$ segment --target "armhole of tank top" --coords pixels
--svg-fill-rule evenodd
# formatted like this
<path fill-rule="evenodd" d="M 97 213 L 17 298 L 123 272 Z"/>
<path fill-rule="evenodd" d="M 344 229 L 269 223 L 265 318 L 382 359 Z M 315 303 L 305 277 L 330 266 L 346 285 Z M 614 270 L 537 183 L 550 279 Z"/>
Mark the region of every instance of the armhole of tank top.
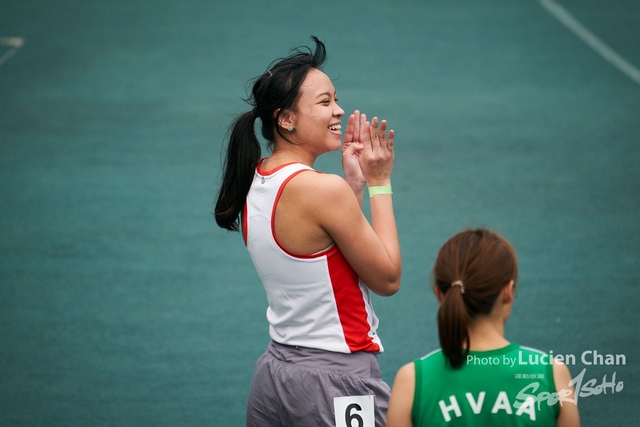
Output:
<path fill-rule="evenodd" d="M 418 412 L 421 397 L 422 375 L 421 363 L 421 359 L 414 360 L 415 382 L 414 389 L 414 393 L 411 412 L 411 418 L 414 424 L 417 425 L 419 420 L 417 419 L 419 414 Z"/>
<path fill-rule="evenodd" d="M 291 257 L 302 259 L 311 259 L 329 255 L 337 250 L 337 246 L 333 243 L 328 247 L 315 253 L 309 254 L 297 254 L 286 249 L 279 241 L 276 235 L 275 228 L 276 209 L 282 193 L 285 187 L 290 181 L 294 177 L 303 172 L 310 171 L 318 173 L 322 173 L 311 168 L 307 169 L 301 169 L 294 172 L 283 181 L 279 188 L 273 203 L 271 219 L 271 229 L 272 237 L 278 248 Z"/>

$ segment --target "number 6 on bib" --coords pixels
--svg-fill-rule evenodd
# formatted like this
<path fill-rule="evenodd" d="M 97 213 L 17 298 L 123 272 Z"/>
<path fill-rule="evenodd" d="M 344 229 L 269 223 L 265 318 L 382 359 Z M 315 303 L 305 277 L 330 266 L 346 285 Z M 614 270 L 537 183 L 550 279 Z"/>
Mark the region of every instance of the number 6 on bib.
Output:
<path fill-rule="evenodd" d="M 334 397 L 335 422 L 336 427 L 375 427 L 374 400 L 374 395 L 367 395 L 363 396 L 356 396 Z"/>

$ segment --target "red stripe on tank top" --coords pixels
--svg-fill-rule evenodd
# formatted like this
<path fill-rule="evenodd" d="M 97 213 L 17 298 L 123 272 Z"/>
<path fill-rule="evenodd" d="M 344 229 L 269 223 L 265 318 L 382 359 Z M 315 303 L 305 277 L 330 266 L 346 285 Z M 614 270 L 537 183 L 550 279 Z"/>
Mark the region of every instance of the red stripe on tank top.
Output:
<path fill-rule="evenodd" d="M 247 246 L 248 230 L 248 212 L 247 214 L 248 205 L 246 201 L 245 202 L 244 207 L 242 213 L 242 233 L 243 239 L 245 246 Z"/>
<path fill-rule="evenodd" d="M 367 319 L 368 315 L 357 275 L 337 247 L 327 257 L 329 272 L 337 307 L 339 317 L 343 330 L 346 342 L 351 352 L 362 351 L 376 352 L 380 351 L 380 347 L 369 334 L 371 328 Z"/>

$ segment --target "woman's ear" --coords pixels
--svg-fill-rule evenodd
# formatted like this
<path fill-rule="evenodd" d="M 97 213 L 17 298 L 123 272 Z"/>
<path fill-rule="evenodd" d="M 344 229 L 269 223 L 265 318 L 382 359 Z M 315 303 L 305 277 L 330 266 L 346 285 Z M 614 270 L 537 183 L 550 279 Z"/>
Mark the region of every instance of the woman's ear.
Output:
<path fill-rule="evenodd" d="M 516 281 L 512 280 L 503 288 L 502 293 L 502 300 L 503 304 L 512 304 L 515 298 L 515 282 Z"/>
<path fill-rule="evenodd" d="M 290 110 L 284 110 L 278 119 L 277 125 L 285 130 L 291 128 L 295 128 L 295 113 Z M 276 117 L 280 111 L 278 108 L 274 113 L 274 117 Z"/>
<path fill-rule="evenodd" d="M 433 287 L 433 291 L 439 303 L 443 303 L 442 302 L 444 298 L 444 294 L 441 291 L 438 286 L 434 285 Z"/>

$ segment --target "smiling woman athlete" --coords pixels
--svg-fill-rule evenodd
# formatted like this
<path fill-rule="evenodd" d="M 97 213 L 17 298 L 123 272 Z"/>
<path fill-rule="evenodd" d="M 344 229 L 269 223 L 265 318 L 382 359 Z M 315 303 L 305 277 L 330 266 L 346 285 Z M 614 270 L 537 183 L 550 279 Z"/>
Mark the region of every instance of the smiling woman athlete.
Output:
<path fill-rule="evenodd" d="M 320 70 L 326 56 L 325 45 L 314 36 L 315 50 L 298 48 L 255 80 L 249 102 L 254 108 L 236 119 L 232 126 L 215 213 L 218 226 L 235 231 L 242 230 L 244 241 L 266 291 L 268 302 L 267 316 L 271 343 L 255 365 L 247 411 L 247 426 L 324 426 L 355 419 L 374 420 L 377 426 L 384 426 L 390 390 L 381 377 L 377 356 L 384 349 L 376 332 L 378 321 L 372 306 L 369 291 L 384 296 L 394 295 L 400 287 L 401 257 L 392 203 L 391 176 L 394 159 L 394 131 L 387 132 L 387 122 L 373 118 L 370 123 L 357 110 L 349 117 L 342 145 L 341 119 L 345 112 L 337 104 L 336 91 L 329 77 Z M 341 146 L 344 177 L 316 172 L 312 167 L 317 157 L 327 152 L 338 150 Z M 261 132 L 273 153 L 261 159 L 261 147 L 253 129 L 257 117 L 261 122 Z M 371 225 L 360 208 L 366 184 L 370 195 Z"/>

